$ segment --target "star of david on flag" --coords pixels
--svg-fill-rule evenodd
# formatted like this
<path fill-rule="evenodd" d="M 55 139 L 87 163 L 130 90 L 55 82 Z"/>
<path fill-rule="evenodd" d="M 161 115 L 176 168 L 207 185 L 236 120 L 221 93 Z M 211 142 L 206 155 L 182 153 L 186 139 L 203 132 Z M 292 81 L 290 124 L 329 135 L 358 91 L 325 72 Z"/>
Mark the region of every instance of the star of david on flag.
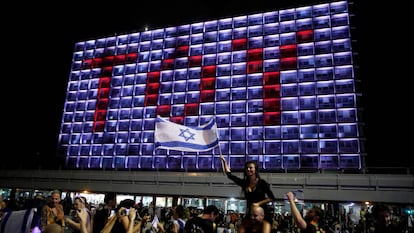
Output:
<path fill-rule="evenodd" d="M 171 122 L 158 116 L 155 123 L 155 133 L 154 131 L 155 146 L 156 148 L 192 152 L 207 151 L 212 149 L 216 147 L 219 143 L 217 132 L 217 127 L 214 117 L 207 123 L 203 125 L 198 127 L 194 127 L 186 126 Z"/>

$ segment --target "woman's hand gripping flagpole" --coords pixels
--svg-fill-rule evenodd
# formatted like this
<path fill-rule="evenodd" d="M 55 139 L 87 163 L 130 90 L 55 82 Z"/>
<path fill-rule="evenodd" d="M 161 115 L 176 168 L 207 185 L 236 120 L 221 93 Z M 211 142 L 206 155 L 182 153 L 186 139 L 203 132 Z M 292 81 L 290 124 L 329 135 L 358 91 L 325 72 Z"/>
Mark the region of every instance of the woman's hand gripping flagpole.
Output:
<path fill-rule="evenodd" d="M 226 175 L 227 172 L 231 172 L 230 168 L 227 162 L 221 152 L 221 149 L 219 149 L 220 153 L 220 158 L 222 163 L 222 167 L 224 175 Z"/>

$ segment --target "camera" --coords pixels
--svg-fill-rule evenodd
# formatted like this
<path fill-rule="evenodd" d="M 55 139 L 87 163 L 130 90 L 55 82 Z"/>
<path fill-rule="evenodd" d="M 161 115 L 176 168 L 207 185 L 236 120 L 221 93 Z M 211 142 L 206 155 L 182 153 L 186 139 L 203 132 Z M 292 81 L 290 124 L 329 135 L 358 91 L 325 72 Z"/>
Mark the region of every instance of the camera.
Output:
<path fill-rule="evenodd" d="M 127 208 L 121 212 L 121 215 L 129 215 L 129 213 L 130 209 L 128 208 Z"/>
<path fill-rule="evenodd" d="M 77 212 L 81 212 L 81 210 L 79 209 L 72 209 L 71 211 L 70 209 L 69 216 L 70 216 L 74 218 L 78 217 L 77 216 Z"/>

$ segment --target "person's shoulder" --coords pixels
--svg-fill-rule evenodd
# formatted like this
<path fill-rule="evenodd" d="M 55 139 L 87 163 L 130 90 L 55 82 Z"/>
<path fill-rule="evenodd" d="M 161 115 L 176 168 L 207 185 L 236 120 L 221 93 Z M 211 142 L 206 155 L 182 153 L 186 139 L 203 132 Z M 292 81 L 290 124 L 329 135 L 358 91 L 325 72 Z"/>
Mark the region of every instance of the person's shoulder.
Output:
<path fill-rule="evenodd" d="M 266 220 L 263 220 L 262 225 L 263 229 L 264 228 L 272 229 L 272 224 Z"/>
<path fill-rule="evenodd" d="M 196 216 L 192 217 L 185 222 L 187 223 L 191 223 L 197 220 L 197 219 L 201 219 L 200 218 L 199 216 Z"/>
<path fill-rule="evenodd" d="M 45 211 L 50 209 L 50 206 L 48 204 L 44 204 L 42 207 L 43 208 L 41 209 Z"/>
<path fill-rule="evenodd" d="M 185 225 L 197 224 L 201 222 L 202 222 L 203 219 L 202 218 L 198 216 L 195 216 L 189 219 L 185 222 Z"/>
<path fill-rule="evenodd" d="M 263 225 L 271 225 L 269 221 L 265 220 L 263 220 L 262 224 L 263 222 Z"/>
<path fill-rule="evenodd" d="M 94 215 L 95 216 L 100 217 L 108 215 L 108 210 L 106 209 L 100 209 L 96 210 L 96 211 Z"/>
<path fill-rule="evenodd" d="M 180 219 L 175 219 L 171 221 L 174 222 L 172 223 L 178 226 L 181 225 L 179 224 L 183 222 L 180 222 Z M 182 219 L 181 221 L 183 221 Z"/>
<path fill-rule="evenodd" d="M 265 179 L 261 178 L 257 181 L 260 183 L 268 185 L 269 184 Z"/>
<path fill-rule="evenodd" d="M 199 225 L 208 226 L 214 223 L 212 222 L 214 221 L 212 221 L 208 219 L 206 219 L 199 217 L 199 219 L 197 221 Z"/>
<path fill-rule="evenodd" d="M 403 230 L 401 226 L 396 224 L 391 224 L 389 228 L 390 228 L 390 232 L 403 232 Z"/>
<path fill-rule="evenodd" d="M 202 218 L 197 216 L 198 217 L 194 217 L 188 220 L 185 225 L 185 229 L 187 233 L 203 233 L 205 229 L 209 228 L 209 224 L 212 224 L 212 221 L 205 219 Z"/>

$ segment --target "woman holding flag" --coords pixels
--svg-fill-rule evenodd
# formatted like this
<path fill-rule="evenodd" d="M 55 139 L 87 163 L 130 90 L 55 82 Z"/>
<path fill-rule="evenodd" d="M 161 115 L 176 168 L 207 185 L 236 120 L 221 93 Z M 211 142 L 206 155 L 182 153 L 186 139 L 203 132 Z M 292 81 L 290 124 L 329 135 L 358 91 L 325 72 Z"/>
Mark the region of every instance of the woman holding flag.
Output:
<path fill-rule="evenodd" d="M 256 161 L 248 161 L 245 163 L 244 174 L 244 178 L 240 178 L 232 174 L 229 165 L 222 155 L 220 157 L 222 162 L 223 168 L 228 178 L 236 184 L 241 187 L 245 197 L 247 203 L 246 215 L 247 219 L 250 218 L 250 210 L 256 206 L 260 206 L 264 209 L 265 213 L 265 219 L 270 223 L 274 222 L 271 213 L 271 212 L 267 204 L 275 199 L 274 195 L 270 188 L 270 186 L 265 180 L 260 178 L 258 167 Z"/>

